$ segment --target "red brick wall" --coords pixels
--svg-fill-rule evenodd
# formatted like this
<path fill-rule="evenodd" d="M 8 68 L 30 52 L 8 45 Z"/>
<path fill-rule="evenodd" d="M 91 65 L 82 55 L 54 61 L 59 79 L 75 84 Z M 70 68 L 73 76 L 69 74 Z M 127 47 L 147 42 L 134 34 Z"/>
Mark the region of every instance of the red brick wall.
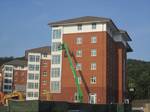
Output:
<path fill-rule="evenodd" d="M 75 67 L 76 66 L 75 62 L 82 63 L 82 69 L 81 71 L 77 71 L 77 75 L 82 77 L 82 81 L 81 88 L 83 92 L 83 102 L 88 103 L 89 97 L 89 93 L 96 93 L 97 95 L 97 103 L 101 104 L 102 103 L 122 103 L 123 99 L 123 59 L 126 58 L 126 53 L 125 48 L 122 43 L 115 42 L 106 32 L 88 32 L 90 33 L 67 34 L 63 35 L 63 41 L 68 45 L 71 52 L 71 54 L 73 54 L 72 58 L 74 66 Z M 69 62 L 67 57 L 65 57 L 65 53 L 63 51 L 62 68 L 62 72 L 61 89 L 61 93 L 56 93 L 51 96 L 53 96 L 53 100 L 60 101 L 65 101 L 74 102 L 74 94 L 77 90 L 71 69 L 70 70 Z M 83 38 L 83 42 L 80 46 L 76 44 L 76 39 L 77 37 L 81 37 Z M 90 70 L 91 65 L 92 61 L 97 63 L 97 69 L 95 70 Z M 92 75 L 96 76 L 96 84 L 90 84 L 90 79 Z M 91 57 L 91 49 L 97 49 L 97 56 L 95 57 Z M 97 39 L 97 43 L 92 45 L 91 41 L 91 37 L 96 35 Z M 79 49 L 83 50 L 82 51 L 82 57 L 76 57 L 76 51 Z"/>
<path fill-rule="evenodd" d="M 82 71 L 76 73 L 83 78 L 81 79 L 83 80 L 81 85 L 84 95 L 84 102 L 88 103 L 89 96 L 88 98 L 89 93 L 96 93 L 97 95 L 97 103 L 105 103 L 107 102 L 106 89 L 106 68 L 106 56 L 107 36 L 105 32 L 92 32 L 94 33 L 88 32 L 90 33 L 69 34 L 67 34 L 63 35 L 63 41 L 67 43 L 69 47 L 71 52 L 74 54 L 74 58 L 72 57 L 73 62 L 75 68 L 75 63 L 76 61 L 82 63 Z M 72 72 L 70 68 L 68 58 L 66 57 L 64 57 L 64 51 L 63 53 L 62 75 L 61 86 L 61 93 L 55 94 L 53 94 L 53 99 L 56 100 L 68 101 L 73 102 L 74 100 L 74 94 L 76 91 L 76 87 Z M 76 42 L 76 37 L 83 37 L 83 42 L 81 45 L 77 45 Z M 92 48 L 97 49 L 97 56 L 95 57 L 91 57 L 91 50 Z M 96 76 L 97 80 L 96 79 L 96 84 L 90 84 L 90 79 L 92 75 Z M 95 70 L 90 70 L 91 66 L 91 62 L 96 62 L 97 64 L 97 69 Z M 79 50 L 77 49 L 82 49 L 82 57 L 76 57 L 76 50 Z M 96 44 L 92 44 L 91 41 L 91 37 L 93 36 L 97 36 L 97 42 Z"/>
<path fill-rule="evenodd" d="M 47 96 L 50 91 L 50 60 L 41 60 L 40 71 L 40 100 L 47 100 Z M 42 75 L 44 74 L 42 73 L 47 72 L 47 76 Z M 43 83 L 43 81 L 46 81 L 46 84 Z M 44 91 L 45 89 L 46 91 L 47 92 Z"/>
<path fill-rule="evenodd" d="M 125 60 L 126 62 L 126 53 L 124 45 L 121 43 L 117 43 L 117 48 L 118 62 L 118 102 L 121 103 L 122 103 L 124 98 L 123 87 L 124 86 L 123 83 L 123 65 Z M 126 70 L 125 71 L 126 73 Z M 127 78 L 126 79 L 127 81 Z"/>
<path fill-rule="evenodd" d="M 27 70 L 14 70 L 14 76 L 13 83 L 13 87 L 15 90 L 15 85 L 21 85 L 26 86 L 27 82 Z"/>

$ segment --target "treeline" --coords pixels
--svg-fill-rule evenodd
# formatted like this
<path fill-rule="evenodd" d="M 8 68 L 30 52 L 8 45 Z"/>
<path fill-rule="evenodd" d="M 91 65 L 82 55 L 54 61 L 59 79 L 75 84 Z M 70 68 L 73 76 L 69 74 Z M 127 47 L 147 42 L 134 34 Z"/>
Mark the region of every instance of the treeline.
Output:
<path fill-rule="evenodd" d="M 133 93 L 129 95 L 133 95 L 132 97 L 135 99 L 150 99 L 150 62 L 147 62 L 138 60 L 128 59 L 127 65 L 128 81 L 129 83 L 128 84 L 129 88 L 134 88 L 135 90 L 134 95 Z"/>
<path fill-rule="evenodd" d="M 26 58 L 24 57 L 19 57 L 15 58 L 12 56 L 10 57 L 0 57 L 0 66 L 4 65 L 3 64 L 13 60 L 16 59 L 24 60 Z"/>

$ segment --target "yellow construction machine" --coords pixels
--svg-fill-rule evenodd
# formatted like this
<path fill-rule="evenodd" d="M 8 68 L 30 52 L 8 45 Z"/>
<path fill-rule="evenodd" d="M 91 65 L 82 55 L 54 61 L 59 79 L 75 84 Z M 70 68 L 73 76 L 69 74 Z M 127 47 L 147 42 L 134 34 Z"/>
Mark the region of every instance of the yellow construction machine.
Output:
<path fill-rule="evenodd" d="M 3 100 L 2 104 L 3 102 L 3 105 L 8 105 L 8 100 L 13 100 L 24 101 L 25 99 L 25 95 L 24 94 L 20 92 L 15 91 L 9 94 L 4 95 L 2 102 Z"/>

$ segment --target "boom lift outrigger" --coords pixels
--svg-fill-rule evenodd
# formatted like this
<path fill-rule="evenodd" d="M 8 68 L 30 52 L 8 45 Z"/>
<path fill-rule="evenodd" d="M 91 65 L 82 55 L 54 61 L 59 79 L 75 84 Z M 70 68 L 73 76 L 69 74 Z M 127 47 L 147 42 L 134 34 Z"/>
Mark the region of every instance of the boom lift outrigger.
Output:
<path fill-rule="evenodd" d="M 83 95 L 79 82 L 77 74 L 75 69 L 73 65 L 73 64 L 69 50 L 69 49 L 66 43 L 64 43 L 60 45 L 58 49 L 59 50 L 65 50 L 66 53 L 68 58 L 69 64 L 73 74 L 75 81 L 76 87 L 77 85 L 77 97 L 80 103 L 84 102 L 83 101 Z"/>

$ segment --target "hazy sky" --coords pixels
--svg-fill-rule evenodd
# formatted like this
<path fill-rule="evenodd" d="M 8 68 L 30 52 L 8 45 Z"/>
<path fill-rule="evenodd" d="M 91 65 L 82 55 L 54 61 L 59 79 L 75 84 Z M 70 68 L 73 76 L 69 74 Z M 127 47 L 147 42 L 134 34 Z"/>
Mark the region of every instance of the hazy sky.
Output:
<path fill-rule="evenodd" d="M 0 56 L 13 56 L 15 57 L 24 55 L 24 50 L 28 49 L 48 45 L 50 45 L 50 37 L 51 39 L 50 29 L 47 24 L 51 21 L 55 21 L 58 20 L 71 18 L 83 16 L 99 16 L 111 18 L 118 27 L 127 31 L 132 39 L 133 41 L 129 44 L 133 47 L 134 52 L 128 54 L 128 58 L 138 59 L 150 61 L 150 0 L 0 0 Z"/>

